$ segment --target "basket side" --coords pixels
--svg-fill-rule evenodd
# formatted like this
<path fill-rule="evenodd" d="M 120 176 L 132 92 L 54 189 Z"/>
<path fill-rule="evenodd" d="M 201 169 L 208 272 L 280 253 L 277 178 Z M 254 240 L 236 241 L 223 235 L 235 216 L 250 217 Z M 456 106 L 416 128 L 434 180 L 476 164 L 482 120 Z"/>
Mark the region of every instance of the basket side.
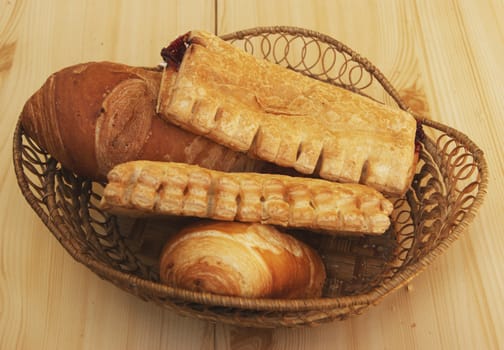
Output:
<path fill-rule="evenodd" d="M 379 303 L 388 293 L 404 286 L 430 266 L 435 259 L 442 254 L 463 234 L 474 219 L 486 196 L 489 176 L 487 163 L 483 152 L 468 136 L 453 128 L 432 120 L 415 116 L 423 125 L 438 134 L 434 141 L 426 137 L 423 143 L 424 150 L 432 159 L 432 164 L 427 165 L 417 173 L 411 190 L 408 195 L 411 202 L 415 202 L 413 211 L 416 216 L 416 228 L 408 250 L 408 256 L 393 277 L 387 280 L 370 294 L 370 298 Z M 435 171 L 439 179 L 435 181 L 425 174 Z M 445 181 L 440 186 L 440 179 Z"/>

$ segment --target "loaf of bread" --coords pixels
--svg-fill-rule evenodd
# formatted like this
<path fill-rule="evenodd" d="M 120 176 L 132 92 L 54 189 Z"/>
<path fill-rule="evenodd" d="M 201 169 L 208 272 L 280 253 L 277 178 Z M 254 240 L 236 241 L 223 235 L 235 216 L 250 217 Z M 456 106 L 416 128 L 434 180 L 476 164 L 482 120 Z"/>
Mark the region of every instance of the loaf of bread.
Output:
<path fill-rule="evenodd" d="M 190 216 L 228 221 L 253 222 L 295 228 L 303 228 L 323 231 L 330 234 L 383 234 L 390 225 L 390 215 L 393 209 L 392 203 L 371 187 L 359 184 L 343 184 L 320 179 L 304 178 L 273 174 L 221 172 L 181 163 L 142 161 L 133 161 L 118 165 L 109 172 L 108 179 L 100 205 L 102 209 L 115 213 L 133 215 L 147 215 Z"/>
<path fill-rule="evenodd" d="M 92 62 L 68 67 L 50 76 L 42 87 L 27 101 L 22 112 L 21 120 L 24 130 L 40 146 L 61 162 L 63 166 L 82 176 L 98 180 L 104 180 L 109 170 L 115 165 L 126 161 L 140 159 L 181 162 L 199 165 L 224 171 L 254 171 L 262 167 L 262 162 L 248 158 L 243 154 L 235 152 L 204 137 L 192 134 L 162 120 L 155 112 L 162 74 L 160 70 L 142 68 L 107 62 Z M 170 67 L 165 72 L 165 78 L 169 77 Z"/>
<path fill-rule="evenodd" d="M 289 235 L 280 232 L 271 226 L 258 224 L 206 222 L 187 227 L 166 242 L 160 258 L 160 278 L 163 283 L 172 286 L 200 292 L 208 292 L 221 295 L 255 298 L 315 298 L 321 296 L 326 274 L 321 258 L 313 249 Z"/>

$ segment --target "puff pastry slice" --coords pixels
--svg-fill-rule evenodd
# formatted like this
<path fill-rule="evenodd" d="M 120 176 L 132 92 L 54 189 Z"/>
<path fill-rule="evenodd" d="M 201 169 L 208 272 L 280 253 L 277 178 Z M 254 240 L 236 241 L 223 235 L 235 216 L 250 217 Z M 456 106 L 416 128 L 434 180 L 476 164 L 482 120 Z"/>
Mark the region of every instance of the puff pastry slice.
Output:
<path fill-rule="evenodd" d="M 168 215 L 189 216 L 228 221 L 255 222 L 293 228 L 303 228 L 335 234 L 383 234 L 390 225 L 389 217 L 394 207 L 381 193 L 365 185 L 336 183 L 328 180 L 255 173 L 233 173 L 221 172 L 183 163 L 140 161 L 134 161 L 117 165 L 108 173 L 108 183 L 105 188 L 101 202 L 101 208 L 114 213 L 132 215 Z"/>
<path fill-rule="evenodd" d="M 247 152 L 252 156 L 286 167 L 295 168 L 298 172 L 317 175 L 329 180 L 367 184 L 383 192 L 398 194 L 404 193 L 411 182 L 415 166 L 415 144 L 416 120 L 407 112 L 387 106 L 355 93 L 308 77 L 265 60 L 256 58 L 212 34 L 200 31 L 192 31 L 183 36 L 187 46 L 176 75 L 161 86 L 157 111 L 168 121 L 237 151 Z"/>

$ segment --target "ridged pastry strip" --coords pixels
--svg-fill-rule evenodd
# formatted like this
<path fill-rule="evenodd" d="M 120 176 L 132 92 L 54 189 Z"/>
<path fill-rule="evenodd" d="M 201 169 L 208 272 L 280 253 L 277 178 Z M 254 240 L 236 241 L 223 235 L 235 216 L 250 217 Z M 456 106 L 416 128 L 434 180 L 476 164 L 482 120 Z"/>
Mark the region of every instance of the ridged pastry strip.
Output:
<path fill-rule="evenodd" d="M 253 222 L 276 225 L 286 227 L 326 231 L 334 234 L 338 233 L 379 234 L 384 233 L 390 224 L 389 216 L 393 208 L 392 204 L 380 193 L 370 187 L 358 184 L 342 184 L 319 179 L 292 177 L 284 175 L 252 173 L 234 173 L 220 172 L 182 163 L 138 161 L 119 164 L 109 172 L 101 203 L 102 209 L 117 213 L 132 215 L 167 215 L 190 216 L 227 221 Z"/>
<path fill-rule="evenodd" d="M 383 192 L 402 194 L 409 188 L 415 168 L 415 137 L 417 122 L 408 112 L 381 104 L 368 98 L 336 86 L 313 79 L 265 60 L 256 58 L 209 33 L 193 30 L 184 37 L 188 46 L 174 78 L 160 88 L 159 103 L 159 113 L 164 119 L 196 134 L 202 135 L 233 150 L 249 153 L 254 157 L 285 167 L 293 168 L 304 174 L 315 174 L 327 180 L 346 182 L 363 183 Z"/>

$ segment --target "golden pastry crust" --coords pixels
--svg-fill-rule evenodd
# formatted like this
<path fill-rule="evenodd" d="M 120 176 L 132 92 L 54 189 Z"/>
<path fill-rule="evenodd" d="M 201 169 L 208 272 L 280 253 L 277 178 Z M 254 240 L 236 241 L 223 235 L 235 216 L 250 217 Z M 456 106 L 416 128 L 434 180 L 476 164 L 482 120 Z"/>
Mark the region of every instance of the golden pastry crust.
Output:
<path fill-rule="evenodd" d="M 102 209 L 121 214 L 136 215 L 167 215 L 190 216 L 228 221 L 254 222 L 289 227 L 324 231 L 331 234 L 383 234 L 390 225 L 390 217 L 393 206 L 382 194 L 367 186 L 358 184 L 344 184 L 318 179 L 294 177 L 283 175 L 252 173 L 234 173 L 220 172 L 182 163 L 135 161 L 118 165 L 109 172 L 101 203 Z"/>
<path fill-rule="evenodd" d="M 312 248 L 288 235 L 280 232 L 272 226 L 257 224 L 248 224 L 233 222 L 206 222 L 186 227 L 166 243 L 160 258 L 160 278 L 163 283 L 172 286 L 200 292 L 208 292 L 216 294 L 254 298 L 313 298 L 320 297 L 326 276 L 325 268 L 320 257 Z"/>
<path fill-rule="evenodd" d="M 187 33 L 186 39 L 189 44 L 176 76 L 161 85 L 158 103 L 158 110 L 163 118 L 192 132 L 203 135 L 236 151 L 247 152 L 255 157 L 308 174 L 314 173 L 325 179 L 344 182 L 361 182 L 384 192 L 400 194 L 406 191 L 412 179 L 415 165 L 415 142 L 416 120 L 407 112 L 384 105 L 352 92 L 308 77 L 267 61 L 256 58 L 209 33 L 197 31 Z"/>

